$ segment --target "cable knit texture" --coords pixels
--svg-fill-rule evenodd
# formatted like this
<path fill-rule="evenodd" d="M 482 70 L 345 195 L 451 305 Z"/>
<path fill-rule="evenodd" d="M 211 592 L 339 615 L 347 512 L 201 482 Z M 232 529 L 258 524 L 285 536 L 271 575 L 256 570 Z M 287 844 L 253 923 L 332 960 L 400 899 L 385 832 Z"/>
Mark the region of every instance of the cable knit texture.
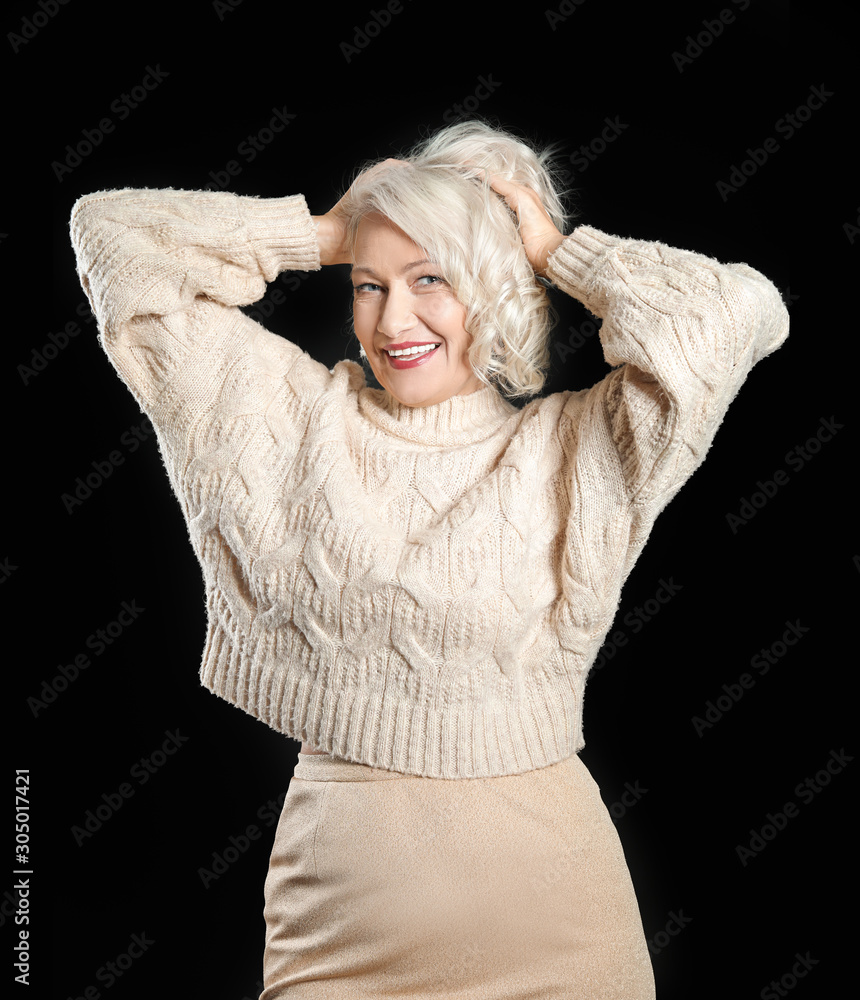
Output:
<path fill-rule="evenodd" d="M 424 408 L 405 407 L 383 390 L 368 387 L 361 365 L 345 359 L 329 370 L 288 340 L 261 327 L 237 307 L 257 302 L 280 271 L 320 269 L 315 227 L 303 195 L 264 199 L 221 192 L 122 189 L 85 195 L 73 207 L 70 229 L 81 282 L 93 310 L 107 357 L 155 427 L 164 464 L 184 516 L 205 583 L 208 629 L 200 673 L 203 686 L 282 733 L 341 757 L 382 769 L 446 779 L 508 775 L 554 764 L 583 748 L 582 713 L 586 677 L 616 614 L 622 588 L 660 512 L 705 458 L 726 411 L 754 364 L 778 348 L 788 335 L 788 314 L 774 285 L 750 267 L 579 226 L 550 257 L 548 278 L 602 320 L 599 337 L 610 372 L 589 390 L 556 392 L 517 408 L 490 387 Z"/>

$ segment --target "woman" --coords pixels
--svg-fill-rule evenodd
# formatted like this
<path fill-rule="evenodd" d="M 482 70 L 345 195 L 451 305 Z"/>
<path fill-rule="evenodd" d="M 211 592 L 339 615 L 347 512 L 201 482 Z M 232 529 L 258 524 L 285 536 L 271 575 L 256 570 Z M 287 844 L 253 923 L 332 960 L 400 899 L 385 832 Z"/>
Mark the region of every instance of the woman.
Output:
<path fill-rule="evenodd" d="M 209 625 L 200 676 L 205 687 L 302 744 L 275 838 L 266 885 L 265 1000 L 281 997 L 650 998 L 655 988 L 636 898 L 618 837 L 596 785 L 580 760 L 584 681 L 616 614 L 621 589 L 661 511 L 702 462 L 731 401 L 754 365 L 787 337 L 787 314 L 775 286 L 753 269 L 579 225 L 568 234 L 549 154 L 479 122 L 464 122 L 431 136 L 402 161 L 388 160 L 360 172 L 345 196 L 326 214 L 312 217 L 302 195 L 264 200 L 221 192 L 123 190 L 94 193 L 77 201 L 70 221 L 80 278 L 97 318 L 106 354 L 157 429 L 160 450 L 204 574 Z M 381 388 L 369 388 L 361 366 L 342 360 L 331 370 L 242 314 L 281 272 L 351 263 L 355 333 Z M 551 314 L 545 282 L 577 298 L 602 321 L 599 337 L 612 372 L 589 390 L 537 396 L 544 384 Z"/>

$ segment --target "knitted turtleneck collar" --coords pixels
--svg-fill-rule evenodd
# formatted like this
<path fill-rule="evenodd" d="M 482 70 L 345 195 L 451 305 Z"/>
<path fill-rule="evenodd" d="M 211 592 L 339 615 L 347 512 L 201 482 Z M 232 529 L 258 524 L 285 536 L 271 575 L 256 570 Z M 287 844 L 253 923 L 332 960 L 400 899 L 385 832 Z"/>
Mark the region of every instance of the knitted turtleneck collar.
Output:
<path fill-rule="evenodd" d="M 364 388 L 358 394 L 358 410 L 362 416 L 388 434 L 412 442 L 428 445 L 455 445 L 476 443 L 492 436 L 518 409 L 493 387 L 484 386 L 471 394 L 453 396 L 439 403 L 421 407 L 412 407 L 402 404 L 385 389 Z"/>

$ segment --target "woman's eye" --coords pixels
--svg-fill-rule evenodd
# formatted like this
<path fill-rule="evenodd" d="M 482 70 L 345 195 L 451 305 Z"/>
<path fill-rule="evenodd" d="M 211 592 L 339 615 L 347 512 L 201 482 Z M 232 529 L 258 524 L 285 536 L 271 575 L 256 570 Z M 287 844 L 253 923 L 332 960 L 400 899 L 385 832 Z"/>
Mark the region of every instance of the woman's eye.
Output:
<path fill-rule="evenodd" d="M 428 287 L 440 283 L 444 283 L 444 279 L 436 275 L 424 275 L 417 279 L 415 284 L 428 283 L 422 287 Z M 380 290 L 382 287 L 374 283 L 364 283 L 354 286 L 355 292 L 375 292 Z"/>

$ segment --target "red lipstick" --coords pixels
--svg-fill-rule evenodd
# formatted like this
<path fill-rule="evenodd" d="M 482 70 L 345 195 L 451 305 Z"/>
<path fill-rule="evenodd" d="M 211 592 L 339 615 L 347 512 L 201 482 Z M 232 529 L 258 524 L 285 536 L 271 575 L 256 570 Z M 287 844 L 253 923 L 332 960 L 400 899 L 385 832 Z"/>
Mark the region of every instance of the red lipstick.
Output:
<path fill-rule="evenodd" d="M 417 367 L 430 361 L 441 349 L 441 345 L 431 350 L 420 354 L 395 357 L 390 356 L 386 351 L 384 352 L 390 365 L 396 370 L 400 370 Z M 413 346 L 426 346 L 425 344 L 411 343 L 405 343 L 401 345 L 397 344 L 395 349 L 403 349 Z"/>

